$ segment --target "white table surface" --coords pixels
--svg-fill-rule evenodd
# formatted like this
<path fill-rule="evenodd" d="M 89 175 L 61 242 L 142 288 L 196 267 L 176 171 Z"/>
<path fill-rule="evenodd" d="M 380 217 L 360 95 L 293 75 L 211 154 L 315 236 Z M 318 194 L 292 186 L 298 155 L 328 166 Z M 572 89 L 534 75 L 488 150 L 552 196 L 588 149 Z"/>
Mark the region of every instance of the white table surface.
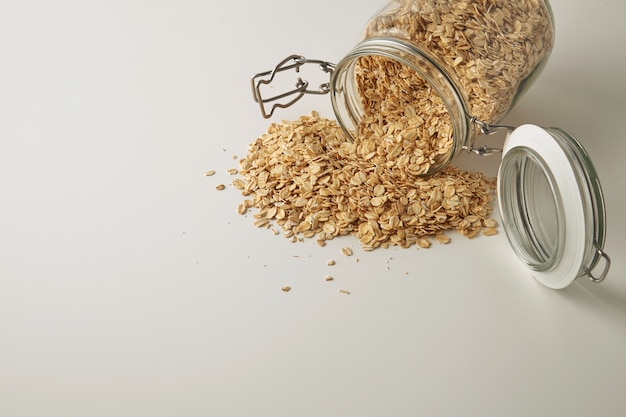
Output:
<path fill-rule="evenodd" d="M 365 22 L 384 2 L 320 0 L 239 1 L 28 0 L 2 2 L 0 16 L 0 416 L 241 416 L 626 416 L 626 210 L 624 157 L 626 3 L 619 0 L 589 1 L 552 0 L 557 22 L 557 42 L 547 69 L 506 120 L 510 122 L 558 126 L 578 137 L 594 160 L 605 191 L 608 221 L 607 252 L 614 261 L 608 279 L 598 286 L 582 278 L 563 291 L 550 290 L 538 284 L 516 258 L 503 234 L 470 240 L 454 234 L 451 245 L 434 245 L 431 250 L 397 249 L 363 252 L 354 236 L 337 239 L 321 249 L 313 240 L 295 244 L 252 225 L 252 218 L 235 213 L 242 196 L 232 186 L 221 192 L 214 187 L 233 180 L 226 172 L 269 125 L 251 99 L 249 77 L 293 53 L 337 62 L 357 41 Z M 332 118 L 329 97 L 312 97 L 279 114 L 276 119 L 293 119 L 314 109 Z M 499 158 L 463 158 L 457 164 L 495 175 Z M 339 252 L 344 245 L 355 249 L 350 259 Z"/>

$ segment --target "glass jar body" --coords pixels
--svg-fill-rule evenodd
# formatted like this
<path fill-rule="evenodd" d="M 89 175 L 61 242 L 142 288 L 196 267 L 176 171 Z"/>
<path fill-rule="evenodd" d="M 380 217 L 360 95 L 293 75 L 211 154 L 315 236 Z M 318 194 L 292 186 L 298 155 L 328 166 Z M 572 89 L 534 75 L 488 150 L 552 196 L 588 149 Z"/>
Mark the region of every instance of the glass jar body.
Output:
<path fill-rule="evenodd" d="M 433 142 L 427 149 L 433 152 L 428 174 L 439 170 L 448 164 L 461 149 L 472 146 L 477 130 L 471 123 L 475 119 L 485 124 L 496 123 L 504 117 L 544 66 L 552 50 L 554 35 L 553 15 L 547 0 L 472 1 L 434 0 L 393 0 L 368 21 L 362 41 L 338 63 L 331 79 L 331 99 L 338 121 L 354 140 L 373 131 L 395 132 L 418 127 L 418 139 Z M 400 126 L 395 131 L 385 126 Z"/>

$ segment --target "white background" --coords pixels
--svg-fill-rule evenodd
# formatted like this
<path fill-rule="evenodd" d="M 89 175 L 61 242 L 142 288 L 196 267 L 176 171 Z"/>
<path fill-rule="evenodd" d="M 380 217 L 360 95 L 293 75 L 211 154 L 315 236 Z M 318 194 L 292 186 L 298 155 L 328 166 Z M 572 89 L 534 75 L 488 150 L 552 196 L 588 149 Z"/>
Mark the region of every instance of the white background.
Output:
<path fill-rule="evenodd" d="M 538 284 L 516 258 L 503 234 L 469 240 L 453 233 L 451 245 L 434 245 L 430 250 L 392 249 L 363 253 L 354 237 L 339 238 L 322 249 L 312 241 L 295 244 L 252 225 L 252 218 L 235 213 L 242 196 L 232 187 L 216 192 L 215 185 L 233 181 L 226 172 L 269 125 L 251 98 L 249 78 L 293 53 L 337 62 L 357 42 L 366 21 L 385 2 L 348 0 L 272 0 L 260 1 L 6 0 L 0 7 L 0 416 L 246 416 L 626 416 L 626 242 L 624 157 L 626 3 L 619 0 L 589 1 L 552 0 L 557 23 L 557 42 L 548 68 L 505 121 L 561 127 L 579 138 L 590 154 L 602 180 L 607 205 L 608 235 L 605 249 L 614 260 L 608 279 L 598 286 L 582 278 L 563 291 L 550 290 Z M 310 97 L 275 118 L 292 119 L 315 109 L 332 118 L 329 97 Z M 491 159 L 463 158 L 457 163 L 495 176 L 498 156 Z M 339 253 L 344 245 L 355 249 L 353 258 Z"/>

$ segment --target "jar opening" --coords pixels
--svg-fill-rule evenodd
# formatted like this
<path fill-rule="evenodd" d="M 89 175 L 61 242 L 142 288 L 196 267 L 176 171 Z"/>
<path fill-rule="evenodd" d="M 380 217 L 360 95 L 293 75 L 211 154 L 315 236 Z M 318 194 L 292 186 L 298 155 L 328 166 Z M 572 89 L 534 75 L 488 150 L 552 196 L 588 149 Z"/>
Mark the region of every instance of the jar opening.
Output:
<path fill-rule="evenodd" d="M 518 255 L 529 268 L 535 271 L 549 271 L 561 260 L 564 236 L 564 207 L 553 177 L 545 161 L 532 149 L 519 147 L 511 151 L 500 167 L 500 178 L 506 182 L 501 184 L 500 191 L 503 204 L 501 208 L 505 229 L 510 232 L 508 236 L 512 246 Z"/>
<path fill-rule="evenodd" d="M 406 42 L 381 38 L 364 40 L 338 64 L 331 78 L 331 101 L 339 123 L 350 138 L 357 142 L 366 137 L 404 145 L 400 151 L 401 155 L 414 153 L 419 160 L 415 169 L 417 175 L 433 174 L 446 167 L 468 141 L 469 123 L 461 96 L 453 83 L 434 60 Z"/>

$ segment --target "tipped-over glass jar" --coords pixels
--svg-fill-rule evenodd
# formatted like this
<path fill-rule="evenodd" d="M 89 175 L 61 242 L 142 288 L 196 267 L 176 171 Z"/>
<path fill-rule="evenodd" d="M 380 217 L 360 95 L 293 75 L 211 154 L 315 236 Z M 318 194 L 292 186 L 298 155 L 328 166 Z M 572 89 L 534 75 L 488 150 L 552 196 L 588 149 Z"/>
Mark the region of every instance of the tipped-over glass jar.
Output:
<path fill-rule="evenodd" d="M 367 136 L 373 131 L 407 131 L 418 132 L 421 145 L 416 148 L 428 158 L 420 169 L 429 174 L 444 169 L 461 150 L 475 150 L 479 153 L 488 151 L 474 146 L 478 132 L 486 132 L 506 114 L 544 66 L 552 49 L 554 36 L 552 12 L 547 2 L 542 0 L 475 1 L 426 0 L 422 1 L 399 0 L 391 2 L 371 19 L 366 28 L 365 37 L 335 68 L 330 84 L 331 101 L 338 120 L 351 137 Z"/>
<path fill-rule="evenodd" d="M 308 93 L 330 93 L 333 108 L 338 121 L 350 138 L 356 141 L 400 140 L 404 146 L 404 154 L 416 154 L 412 172 L 423 175 L 436 173 L 446 167 L 462 149 L 485 155 L 492 150 L 475 146 L 478 133 L 490 133 L 494 126 L 511 108 L 545 64 L 552 50 L 554 35 L 553 17 L 549 4 L 545 0 L 473 1 L 429 0 L 393 0 L 373 16 L 367 25 L 363 39 L 337 65 L 293 55 L 282 62 L 274 70 L 257 75 L 253 80 L 255 95 L 265 116 L 269 117 L 277 107 L 287 107 Z M 309 83 L 299 79 L 294 90 L 269 98 L 262 98 L 261 87 L 272 82 L 277 72 L 299 68 L 306 63 L 319 64 L 325 72 L 331 73 L 330 82 L 322 84 L 317 90 L 309 89 Z M 266 111 L 266 105 L 286 97 L 289 102 L 273 104 L 270 112 Z"/>
<path fill-rule="evenodd" d="M 337 65 L 292 54 L 273 69 L 252 77 L 253 95 L 266 119 L 278 108 L 290 106 L 307 94 L 330 94 L 334 113 L 349 139 L 369 149 L 389 149 L 409 160 L 407 172 L 414 175 L 432 175 L 444 169 L 463 149 L 484 156 L 500 150 L 477 145 L 477 137 L 502 129 L 508 132 L 498 179 L 498 197 L 505 230 L 514 250 L 539 281 L 552 288 L 563 288 L 580 276 L 588 276 L 593 282 L 601 282 L 606 276 L 611 262 L 603 251 L 605 235 L 604 203 L 597 175 L 586 153 L 575 139 L 561 130 L 524 126 L 518 129 L 496 125 L 510 110 L 546 64 L 554 44 L 554 19 L 548 0 L 392 0 L 370 19 L 363 38 Z M 300 69 L 308 63 L 318 65 L 331 79 L 315 88 L 299 77 L 294 89 L 268 98 L 261 91 L 283 71 Z M 601 267 L 600 276 L 590 272 Z"/>

